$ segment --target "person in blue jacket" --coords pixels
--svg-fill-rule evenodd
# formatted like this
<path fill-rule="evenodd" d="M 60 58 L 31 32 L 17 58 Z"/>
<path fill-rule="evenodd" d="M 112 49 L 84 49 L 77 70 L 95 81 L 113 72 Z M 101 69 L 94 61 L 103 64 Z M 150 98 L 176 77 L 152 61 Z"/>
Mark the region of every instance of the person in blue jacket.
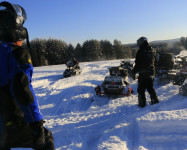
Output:
<path fill-rule="evenodd" d="M 43 125 L 44 123 L 42 115 L 39 110 L 38 102 L 31 83 L 32 81 L 33 68 L 30 54 L 29 53 L 28 48 L 24 48 L 22 44 L 25 39 L 27 40 L 27 45 L 29 46 L 28 34 L 27 30 L 23 25 L 26 19 L 27 19 L 25 11 L 20 5 L 14 4 L 5 1 L 0 3 L 0 150 L 9 150 L 17 147 L 30 148 L 38 150 L 54 150 L 54 143 L 52 133 L 47 129 Z"/>

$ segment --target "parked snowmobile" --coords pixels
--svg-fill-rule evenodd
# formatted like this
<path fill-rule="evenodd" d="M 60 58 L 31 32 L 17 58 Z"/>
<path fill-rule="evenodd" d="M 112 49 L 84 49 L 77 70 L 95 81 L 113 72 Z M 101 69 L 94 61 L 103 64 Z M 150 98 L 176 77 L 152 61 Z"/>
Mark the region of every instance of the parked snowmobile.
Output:
<path fill-rule="evenodd" d="M 181 60 L 183 61 L 178 62 L 182 65 L 181 66 L 173 81 L 173 84 L 176 85 L 182 85 L 184 82 L 187 76 L 187 56 L 183 56 L 185 57 L 181 57 Z"/>
<path fill-rule="evenodd" d="M 133 92 L 132 88 L 131 88 L 128 86 L 129 84 L 123 77 L 119 76 L 106 76 L 101 86 L 99 84 L 95 89 L 95 91 L 97 95 L 108 94 L 115 95 L 119 95 L 130 96 Z"/>
<path fill-rule="evenodd" d="M 128 73 L 127 69 L 124 69 L 120 67 L 111 67 L 110 69 L 109 67 L 110 76 L 106 76 L 101 86 L 99 84 L 95 89 L 95 91 L 97 95 L 109 94 L 114 95 L 119 95 L 128 96 L 132 94 L 133 92 L 132 88 L 129 87 L 129 83 L 127 82 L 128 78 Z"/>
<path fill-rule="evenodd" d="M 81 71 L 80 66 L 77 64 L 73 62 L 75 61 L 68 61 L 66 64 L 67 68 L 64 72 L 63 76 L 66 77 L 68 77 L 78 75 L 82 72 Z"/>
<path fill-rule="evenodd" d="M 158 61 L 156 69 L 156 76 L 158 79 L 158 84 L 165 84 L 170 82 L 173 81 L 178 71 L 176 70 L 174 70 L 174 65 L 175 63 L 173 54 L 169 53 L 165 53 L 163 54 L 159 54 Z"/>

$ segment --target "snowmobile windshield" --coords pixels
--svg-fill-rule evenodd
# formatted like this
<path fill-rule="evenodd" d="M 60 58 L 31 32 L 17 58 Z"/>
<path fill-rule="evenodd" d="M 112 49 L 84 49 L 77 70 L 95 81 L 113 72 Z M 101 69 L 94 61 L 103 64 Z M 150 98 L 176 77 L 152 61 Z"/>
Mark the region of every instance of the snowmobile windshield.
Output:
<path fill-rule="evenodd" d="M 73 67 L 75 65 L 73 61 L 69 61 L 66 63 L 67 67 Z"/>

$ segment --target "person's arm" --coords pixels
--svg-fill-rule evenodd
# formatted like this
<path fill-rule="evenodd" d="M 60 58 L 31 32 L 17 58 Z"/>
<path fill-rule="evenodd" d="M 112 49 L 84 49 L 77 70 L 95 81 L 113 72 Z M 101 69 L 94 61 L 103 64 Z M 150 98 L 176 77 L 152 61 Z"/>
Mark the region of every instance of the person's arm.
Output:
<path fill-rule="evenodd" d="M 38 102 L 33 88 L 31 82 L 32 78 L 33 68 L 31 60 L 31 57 L 27 49 L 21 48 L 23 47 L 19 47 L 14 50 L 13 51 L 12 55 L 11 55 L 9 67 L 10 69 L 11 87 L 12 96 L 13 96 L 20 106 L 21 109 L 24 113 L 25 120 L 27 123 L 31 123 L 42 120 L 43 118 L 39 110 Z"/>
<path fill-rule="evenodd" d="M 133 69 L 133 73 L 136 74 L 138 72 L 139 68 L 140 61 L 139 58 L 140 60 L 139 55 L 139 50 L 136 55 L 135 61 L 135 65 Z"/>
<path fill-rule="evenodd" d="M 46 147 L 51 150 L 55 150 L 54 145 L 53 137 L 51 132 L 47 129 L 45 128 L 43 124 L 44 124 L 43 118 L 39 111 L 38 102 L 36 97 L 31 83 L 33 71 L 33 65 L 32 67 L 31 57 L 27 49 L 24 49 L 20 47 L 19 48 L 13 51 L 12 59 L 11 60 L 12 64 L 11 69 L 12 67 L 12 76 L 13 74 L 12 81 L 12 87 L 14 95 L 16 99 L 20 105 L 22 110 L 23 110 L 26 123 L 28 123 L 32 130 L 34 140 L 33 144 L 33 148 L 38 149 L 46 149 Z"/>
<path fill-rule="evenodd" d="M 27 49 L 24 49 L 20 47 L 18 47 L 18 49 L 13 50 L 12 62 L 13 64 L 9 67 L 15 68 L 15 70 L 11 70 L 14 72 L 11 72 L 13 76 L 12 79 L 12 87 L 14 94 L 14 95 L 19 103 L 22 105 L 28 105 L 34 102 L 34 96 L 32 91 L 31 80 L 32 73 L 31 58 L 29 53 Z M 17 67 L 12 67 L 12 66 L 17 65 Z"/>

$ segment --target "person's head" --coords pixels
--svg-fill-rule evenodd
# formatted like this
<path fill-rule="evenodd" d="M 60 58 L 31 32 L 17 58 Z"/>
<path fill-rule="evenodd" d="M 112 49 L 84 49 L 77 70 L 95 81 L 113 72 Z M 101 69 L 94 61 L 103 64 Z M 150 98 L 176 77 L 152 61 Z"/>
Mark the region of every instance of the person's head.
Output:
<path fill-rule="evenodd" d="M 0 39 L 1 41 L 12 42 L 23 41 L 24 39 L 28 39 L 28 35 L 27 30 L 23 25 L 27 18 L 27 16 L 25 10 L 20 5 L 14 4 L 9 3 L 9 2 L 4 1 L 0 3 Z"/>
<path fill-rule="evenodd" d="M 140 47 L 143 45 L 148 45 L 148 39 L 145 37 L 140 37 L 137 41 L 137 45 Z"/>

